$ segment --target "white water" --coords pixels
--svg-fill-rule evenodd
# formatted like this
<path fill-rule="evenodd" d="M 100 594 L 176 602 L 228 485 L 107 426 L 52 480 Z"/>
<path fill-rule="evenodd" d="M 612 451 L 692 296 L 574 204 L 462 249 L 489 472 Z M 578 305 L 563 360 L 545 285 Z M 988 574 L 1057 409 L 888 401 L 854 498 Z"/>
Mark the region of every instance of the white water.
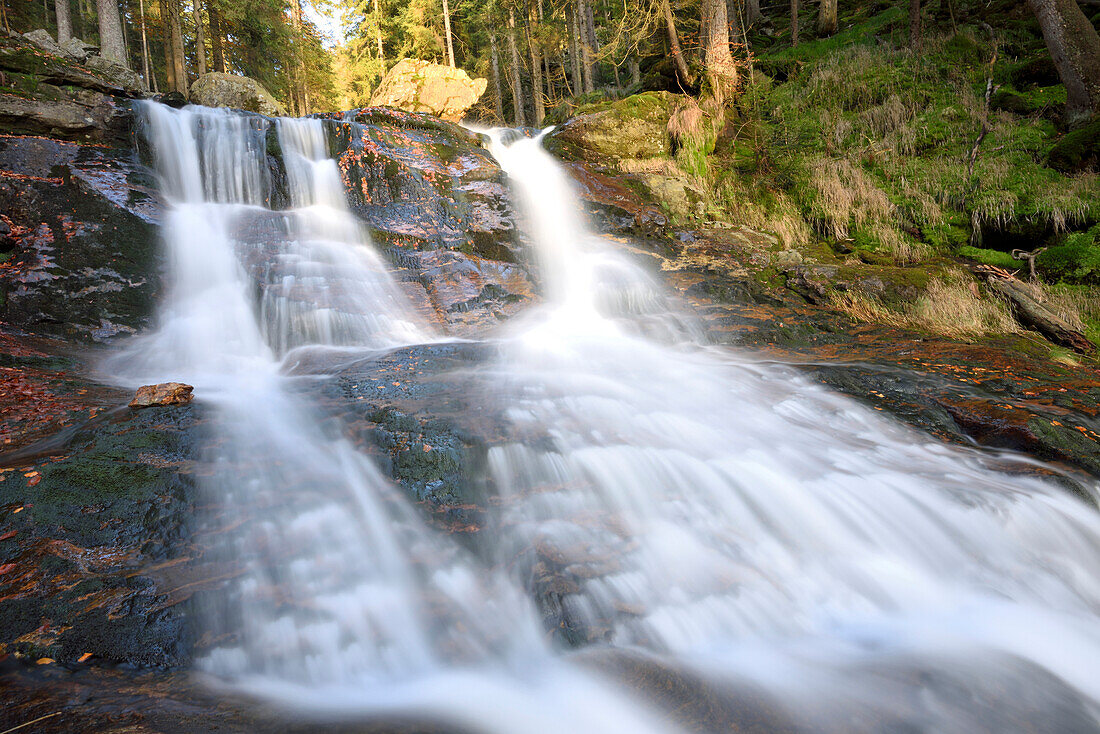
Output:
<path fill-rule="evenodd" d="M 687 670 L 733 696 L 747 685 L 769 692 L 801 731 L 932 731 L 1069 730 L 1090 717 L 1065 690 L 1100 701 L 1100 522 L 1096 512 L 1054 486 L 990 471 L 977 454 L 945 447 L 780 370 L 697 345 L 696 331 L 643 272 L 606 249 L 585 228 L 565 175 L 534 140 L 492 146 L 525 201 L 548 298 L 502 341 L 499 361 L 468 375 L 472 390 L 485 385 L 484 407 L 507 417 L 509 440 L 490 449 L 491 479 L 503 497 L 499 526 L 481 531 L 498 563 L 490 568 L 423 523 L 398 489 L 296 397 L 282 371 L 304 345 L 380 350 L 436 338 L 411 310 L 348 211 L 320 121 L 278 121 L 292 209 L 272 212 L 260 119 L 198 108 L 175 111 L 149 104 L 144 109 L 169 208 L 164 228 L 173 278 L 159 328 L 111 366 L 131 380 L 184 379 L 215 409 L 217 471 L 205 480 L 229 563 L 243 566 L 212 605 L 207 623 L 220 642 L 199 664 L 216 682 L 317 714 L 352 711 L 426 716 L 479 732 L 656 731 L 671 727 L 660 715 L 626 691 L 583 670 L 552 647 L 529 592 L 548 571 L 564 583 L 559 612 L 571 642 L 651 652 L 657 664 Z M 1041 669 L 1070 688 L 1058 688 L 1037 673 Z"/>

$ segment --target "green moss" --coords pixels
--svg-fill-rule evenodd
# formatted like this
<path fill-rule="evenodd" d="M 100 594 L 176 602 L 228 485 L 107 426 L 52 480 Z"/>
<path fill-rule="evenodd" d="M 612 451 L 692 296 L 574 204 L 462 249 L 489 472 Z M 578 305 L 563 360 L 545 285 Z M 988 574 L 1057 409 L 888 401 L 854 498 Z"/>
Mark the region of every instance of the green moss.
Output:
<path fill-rule="evenodd" d="M 1064 136 L 1050 151 L 1047 161 L 1052 168 L 1066 173 L 1070 173 L 1081 170 L 1089 166 L 1095 166 L 1100 158 L 1100 119 L 1097 119 L 1085 126 Z"/>
<path fill-rule="evenodd" d="M 1100 224 L 1085 232 L 1072 234 L 1065 237 L 1060 244 L 1048 248 L 1036 258 L 1036 265 L 1045 278 L 1054 281 L 1075 284 L 1100 284 Z"/>
<path fill-rule="evenodd" d="M 1009 253 L 996 250 L 980 248 L 971 246 L 964 246 L 958 249 L 958 254 L 963 257 L 985 264 L 1012 270 L 1018 269 L 1021 265 L 1021 262 L 1013 259 Z"/>

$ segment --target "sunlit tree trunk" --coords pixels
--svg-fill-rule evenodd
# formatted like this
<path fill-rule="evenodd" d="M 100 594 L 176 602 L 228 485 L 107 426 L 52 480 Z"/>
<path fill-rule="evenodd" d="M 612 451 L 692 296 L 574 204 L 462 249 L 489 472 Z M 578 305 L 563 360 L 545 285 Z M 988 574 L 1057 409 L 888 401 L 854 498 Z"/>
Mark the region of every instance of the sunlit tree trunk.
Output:
<path fill-rule="evenodd" d="M 128 67 L 128 61 L 126 57 L 125 44 L 117 0 L 97 0 L 97 12 L 100 41 L 100 53 L 105 57 L 121 65 Z"/>
<path fill-rule="evenodd" d="M 583 44 L 583 62 L 586 67 L 586 93 L 590 94 L 595 92 L 597 70 L 596 65 L 596 55 L 599 49 L 595 33 L 593 12 L 589 0 L 579 0 L 581 4 L 581 11 L 580 16 Z"/>
<path fill-rule="evenodd" d="M 703 39 L 704 66 L 712 94 L 722 100 L 729 98 L 737 84 L 737 70 L 732 57 L 729 42 L 729 27 L 726 0 L 704 0 L 701 10 L 706 34 Z"/>
<path fill-rule="evenodd" d="M 513 104 L 513 117 L 514 123 L 517 127 L 526 125 L 526 121 L 520 71 L 520 58 L 517 48 L 514 10 L 509 8 L 508 29 L 508 42 L 511 60 L 510 74 Z"/>
<path fill-rule="evenodd" d="M 1071 124 L 1078 124 L 1100 113 L 1100 36 L 1074 0 L 1028 0 L 1028 4 L 1038 20 L 1046 45 L 1067 92 L 1067 121 Z"/>
<path fill-rule="evenodd" d="M 442 0 L 443 13 L 446 41 L 446 47 L 449 65 L 453 68 L 456 66 L 455 62 L 452 39 L 450 17 L 448 0 Z"/>
<path fill-rule="evenodd" d="M 575 2 L 569 4 L 566 9 L 569 32 L 569 51 L 572 75 L 573 94 L 579 95 L 583 93 L 584 87 L 583 72 L 580 55 L 581 44 Z"/>
<path fill-rule="evenodd" d="M 197 72 L 200 77 L 207 73 L 207 60 L 205 44 L 205 35 L 202 0 L 193 0 L 194 21 L 195 25 L 196 55 Z"/>
<path fill-rule="evenodd" d="M 661 0 L 661 9 L 665 22 L 674 62 L 682 84 L 688 87 L 691 83 L 691 76 L 681 48 L 669 0 Z"/>
<path fill-rule="evenodd" d="M 55 0 L 55 11 L 57 22 L 57 40 L 59 44 L 63 44 L 73 37 L 69 0 Z"/>
<path fill-rule="evenodd" d="M 816 27 L 816 32 L 819 37 L 825 37 L 830 36 L 836 33 L 838 24 L 837 12 L 838 14 L 837 0 L 820 0 L 819 9 Z"/>
<path fill-rule="evenodd" d="M 170 69 L 170 86 L 172 90 L 179 92 L 187 96 L 189 88 L 189 84 L 184 53 L 180 16 L 179 0 L 162 0 L 162 6 L 165 11 L 167 51 Z"/>
<path fill-rule="evenodd" d="M 376 37 L 378 57 L 380 62 L 382 76 L 385 76 L 387 70 L 384 51 L 382 28 L 382 18 L 380 10 L 379 0 L 374 0 L 374 11 L 376 23 Z"/>

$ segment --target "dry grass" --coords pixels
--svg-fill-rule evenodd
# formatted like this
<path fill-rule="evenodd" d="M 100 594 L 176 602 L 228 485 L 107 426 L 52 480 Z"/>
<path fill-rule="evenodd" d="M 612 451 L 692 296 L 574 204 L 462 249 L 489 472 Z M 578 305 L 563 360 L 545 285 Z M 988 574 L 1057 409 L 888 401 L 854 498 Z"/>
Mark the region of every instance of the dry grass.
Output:
<path fill-rule="evenodd" d="M 892 310 L 874 297 L 859 293 L 835 294 L 832 305 L 858 321 L 919 330 L 954 338 L 972 337 L 992 333 L 1012 333 L 1020 330 L 1003 301 L 982 294 L 973 281 L 957 279 L 937 279 L 930 281 L 924 293 L 903 312 Z"/>
<path fill-rule="evenodd" d="M 877 222 L 871 225 L 869 233 L 893 259 L 898 265 L 910 265 L 921 261 L 930 255 L 928 246 L 904 235 L 893 224 Z"/>
<path fill-rule="evenodd" d="M 810 183 L 814 196 L 814 200 L 811 215 L 823 233 L 838 240 L 849 236 L 850 227 L 885 221 L 894 217 L 895 209 L 885 192 L 876 186 L 872 178 L 846 160 L 817 159 L 810 164 Z"/>

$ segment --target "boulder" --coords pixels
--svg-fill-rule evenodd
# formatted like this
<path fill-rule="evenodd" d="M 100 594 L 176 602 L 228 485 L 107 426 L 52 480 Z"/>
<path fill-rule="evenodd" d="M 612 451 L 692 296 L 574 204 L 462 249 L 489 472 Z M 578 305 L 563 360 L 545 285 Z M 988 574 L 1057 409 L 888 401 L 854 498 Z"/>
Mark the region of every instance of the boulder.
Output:
<path fill-rule="evenodd" d="M 462 119 L 463 115 L 483 94 L 487 85 L 487 80 L 483 78 L 471 79 L 464 70 L 429 62 L 404 58 L 389 71 L 371 98 L 370 106 L 387 106 L 413 112 L 423 112 L 456 122 Z"/>
<path fill-rule="evenodd" d="M 148 385 L 140 387 L 129 404 L 131 408 L 142 408 L 156 406 L 183 405 L 191 402 L 192 398 L 193 387 L 182 383 L 174 382 L 169 382 L 155 385 Z"/>
<path fill-rule="evenodd" d="M 126 67 L 102 56 L 95 55 L 86 59 L 85 65 L 99 76 L 112 84 L 128 91 L 142 91 L 144 85 L 140 75 Z"/>
<path fill-rule="evenodd" d="M 40 29 L 23 34 L 22 38 L 36 46 L 40 49 L 56 56 L 64 56 L 65 52 L 54 40 L 52 36 L 44 29 Z"/>
<path fill-rule="evenodd" d="M 78 38 L 71 38 L 59 46 L 66 57 L 79 63 L 84 63 L 90 55 L 98 54 L 99 48 Z"/>
<path fill-rule="evenodd" d="M 576 115 L 553 131 L 547 138 L 547 148 L 558 157 L 568 160 L 579 160 L 612 170 L 619 170 L 621 162 L 628 160 L 647 160 L 670 157 L 672 150 L 668 129 L 669 120 L 679 97 L 667 92 L 647 92 L 612 102 L 602 102 L 576 109 Z"/>
<path fill-rule="evenodd" d="M 258 82 L 250 77 L 216 72 L 212 72 L 199 77 L 190 87 L 190 101 L 195 104 L 213 107 L 226 107 L 244 110 L 270 116 L 285 116 L 286 112 L 280 103 Z"/>

